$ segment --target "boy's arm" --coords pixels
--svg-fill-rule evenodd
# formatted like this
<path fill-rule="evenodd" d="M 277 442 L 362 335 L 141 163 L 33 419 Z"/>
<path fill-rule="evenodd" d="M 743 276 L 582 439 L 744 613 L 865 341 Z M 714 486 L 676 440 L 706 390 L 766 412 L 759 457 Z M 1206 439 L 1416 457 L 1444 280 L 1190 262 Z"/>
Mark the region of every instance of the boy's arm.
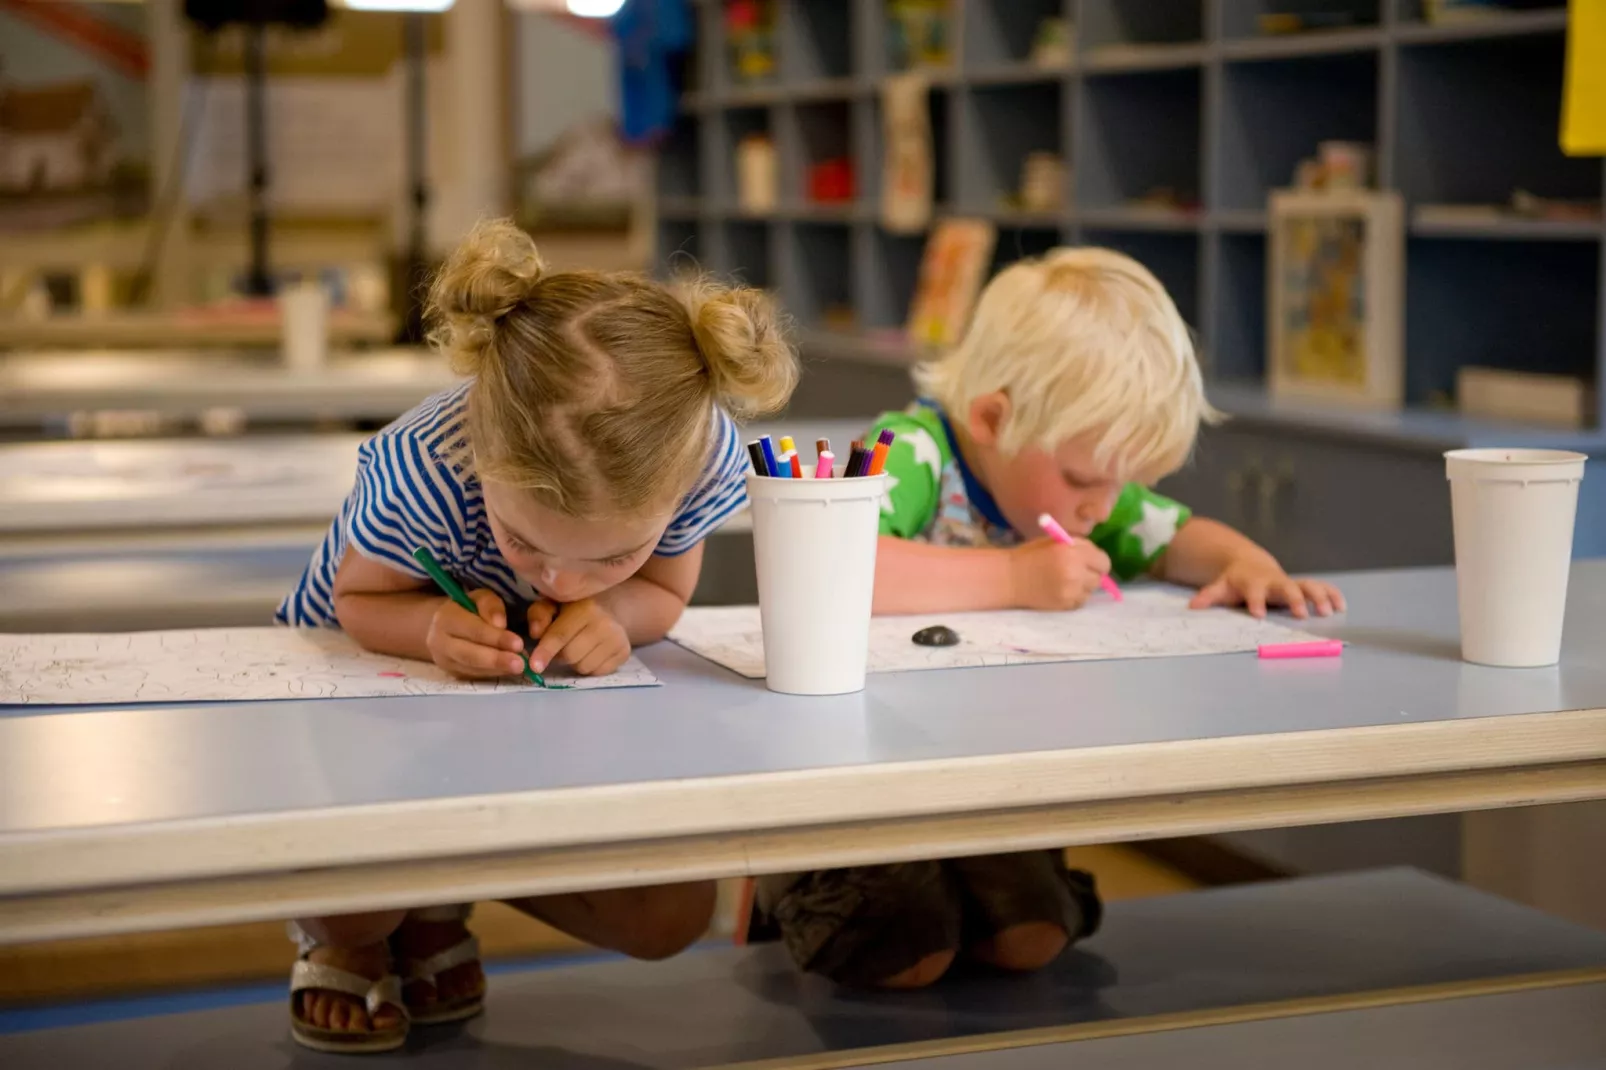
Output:
<path fill-rule="evenodd" d="M 1222 523 L 1193 516 L 1178 529 L 1168 548 L 1153 566 L 1154 575 L 1166 581 L 1201 588 L 1191 603 L 1194 608 L 1243 604 L 1254 617 L 1265 617 L 1268 605 L 1285 604 L 1298 619 L 1308 617 L 1308 604 L 1314 604 L 1319 615 L 1325 616 L 1345 608 L 1343 596 L 1335 587 L 1320 580 L 1292 579 L 1270 553 L 1239 532 Z"/>
<path fill-rule="evenodd" d="M 994 548 L 966 548 L 937 546 L 882 534 L 877 546 L 873 610 L 874 614 L 905 614 L 950 611 L 975 611 L 1011 608 L 1016 605 L 1009 549 Z"/>

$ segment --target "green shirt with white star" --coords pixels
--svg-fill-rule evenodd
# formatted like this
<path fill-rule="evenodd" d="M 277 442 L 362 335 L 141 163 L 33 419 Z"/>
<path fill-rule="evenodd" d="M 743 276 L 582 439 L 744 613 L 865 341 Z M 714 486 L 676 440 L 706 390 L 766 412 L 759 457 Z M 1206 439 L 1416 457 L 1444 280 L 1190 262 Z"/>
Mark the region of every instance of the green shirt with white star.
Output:
<path fill-rule="evenodd" d="M 926 402 L 918 402 L 901 412 L 884 413 L 873 425 L 866 441 L 872 441 L 882 430 L 891 429 L 896 436 L 885 465 L 889 485 L 881 503 L 880 533 L 950 546 L 1009 546 L 1023 541 L 1020 533 L 990 520 L 972 503 L 961 464 L 938 409 Z M 1125 485 L 1108 518 L 1094 529 L 1089 538 L 1110 556 L 1114 576 L 1126 581 L 1147 573 L 1191 514 L 1186 507 L 1136 483 Z"/>

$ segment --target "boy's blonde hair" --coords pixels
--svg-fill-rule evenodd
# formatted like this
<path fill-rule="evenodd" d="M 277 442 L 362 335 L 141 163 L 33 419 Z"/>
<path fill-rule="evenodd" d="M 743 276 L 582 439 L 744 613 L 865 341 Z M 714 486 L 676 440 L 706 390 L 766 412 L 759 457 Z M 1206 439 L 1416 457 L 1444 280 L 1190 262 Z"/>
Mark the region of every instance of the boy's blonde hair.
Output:
<path fill-rule="evenodd" d="M 634 274 L 547 270 L 529 236 L 507 220 L 480 224 L 448 260 L 433 283 L 429 306 L 433 341 L 449 354 L 455 371 L 474 377 L 468 404 L 469 439 L 479 477 L 532 492 L 541 503 L 571 517 L 602 518 L 673 507 L 703 471 L 711 448 L 717 405 L 740 417 L 774 411 L 786 403 L 797 380 L 797 362 L 768 295 L 753 289 L 728 289 L 700 279 L 669 287 Z"/>
<path fill-rule="evenodd" d="M 1052 451 L 1071 439 L 1093 434 L 1099 462 L 1113 464 L 1122 478 L 1151 482 L 1181 467 L 1190 454 L 1201 422 L 1219 419 L 1206 400 L 1189 329 L 1159 280 L 1136 260 L 1107 248 L 1062 248 L 1009 266 L 986 285 L 964 339 L 948 355 L 916 371 L 919 386 L 957 421 L 966 421 L 973 400 L 998 390 L 1008 395 L 1012 407 L 998 444 L 1008 454 L 1030 445 Z"/>

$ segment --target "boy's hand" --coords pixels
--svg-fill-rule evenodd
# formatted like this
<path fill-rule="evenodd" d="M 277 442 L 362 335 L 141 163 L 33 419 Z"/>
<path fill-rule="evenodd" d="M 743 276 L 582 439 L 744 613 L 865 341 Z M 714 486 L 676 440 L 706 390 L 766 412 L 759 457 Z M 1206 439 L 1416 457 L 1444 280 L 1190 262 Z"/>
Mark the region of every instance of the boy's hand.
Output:
<path fill-rule="evenodd" d="M 479 616 L 472 614 L 449 599 L 444 598 L 432 617 L 426 639 L 426 646 L 436 664 L 457 676 L 469 678 L 491 678 L 521 674 L 524 666 L 517 652 L 524 646 L 520 637 L 508 630 L 504 602 L 494 593 L 483 588 L 467 593 L 479 609 Z"/>
<path fill-rule="evenodd" d="M 1012 549 L 1010 561 L 1015 604 L 1022 608 L 1042 610 L 1066 610 L 1081 607 L 1098 588 L 1101 578 L 1109 572 L 1111 564 L 1107 555 L 1089 540 L 1080 539 L 1068 547 L 1048 538 L 1039 538 Z"/>
<path fill-rule="evenodd" d="M 1345 610 L 1344 598 L 1337 588 L 1320 580 L 1291 578 L 1272 557 L 1258 552 L 1234 558 L 1215 580 L 1201 589 L 1191 602 L 1192 609 L 1244 605 L 1253 617 L 1265 618 L 1269 605 L 1286 605 L 1297 619 L 1308 619 L 1308 605 L 1314 605 L 1318 615 L 1323 617 Z"/>
<path fill-rule="evenodd" d="M 589 598 L 559 606 L 544 598 L 531 605 L 528 615 L 531 636 L 539 640 L 530 657 L 531 669 L 542 673 L 559 655 L 581 675 L 604 675 L 617 669 L 630 657 L 631 645 L 624 627 L 595 600 Z"/>

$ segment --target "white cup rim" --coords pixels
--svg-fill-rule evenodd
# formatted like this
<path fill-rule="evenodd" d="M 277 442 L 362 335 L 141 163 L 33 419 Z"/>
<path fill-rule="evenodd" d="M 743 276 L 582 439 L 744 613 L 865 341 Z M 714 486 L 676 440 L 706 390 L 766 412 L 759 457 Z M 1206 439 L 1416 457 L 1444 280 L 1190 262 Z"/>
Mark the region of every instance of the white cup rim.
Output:
<path fill-rule="evenodd" d="M 1588 461 L 1588 455 L 1578 452 L 1558 449 L 1485 447 L 1458 449 L 1444 453 L 1445 459 L 1465 464 L 1486 465 L 1496 467 L 1521 465 L 1526 466 L 1566 466 Z"/>

